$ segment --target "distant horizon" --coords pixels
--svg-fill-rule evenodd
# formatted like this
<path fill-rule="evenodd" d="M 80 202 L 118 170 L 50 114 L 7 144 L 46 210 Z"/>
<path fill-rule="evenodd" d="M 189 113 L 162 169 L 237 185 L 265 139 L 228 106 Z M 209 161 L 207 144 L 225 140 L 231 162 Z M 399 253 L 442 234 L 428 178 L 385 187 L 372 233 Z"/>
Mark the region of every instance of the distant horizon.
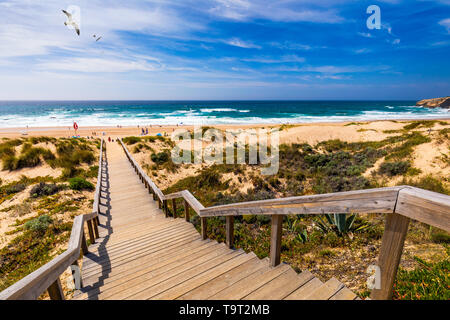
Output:
<path fill-rule="evenodd" d="M 307 102 L 334 101 L 338 101 L 345 102 L 343 101 L 360 102 L 387 102 L 391 101 L 395 102 L 406 101 L 418 101 L 426 99 L 442 98 L 447 96 L 441 97 L 426 98 L 412 99 L 136 99 L 138 100 L 130 99 L 58 99 L 8 99 L 4 100 L 0 99 L 0 102 L 92 102 L 161 102 L 209 102 L 207 101 L 216 102 L 275 102 L 279 101 L 292 102 Z"/>

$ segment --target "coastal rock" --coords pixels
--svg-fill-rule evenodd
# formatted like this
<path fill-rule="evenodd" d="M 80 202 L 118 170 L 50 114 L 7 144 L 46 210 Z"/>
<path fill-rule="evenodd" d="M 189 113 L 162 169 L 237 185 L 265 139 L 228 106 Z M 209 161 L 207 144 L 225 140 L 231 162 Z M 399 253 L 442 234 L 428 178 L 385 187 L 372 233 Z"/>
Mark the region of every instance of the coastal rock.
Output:
<path fill-rule="evenodd" d="M 416 104 L 417 106 L 421 106 L 429 108 L 445 108 L 450 109 L 450 97 L 444 97 L 442 98 L 426 99 L 418 101 Z"/>

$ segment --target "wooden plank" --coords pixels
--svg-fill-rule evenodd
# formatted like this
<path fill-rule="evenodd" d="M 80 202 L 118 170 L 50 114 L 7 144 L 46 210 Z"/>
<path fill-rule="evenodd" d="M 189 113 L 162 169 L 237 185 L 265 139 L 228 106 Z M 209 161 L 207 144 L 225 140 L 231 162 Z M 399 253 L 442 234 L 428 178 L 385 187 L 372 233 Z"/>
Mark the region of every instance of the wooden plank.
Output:
<path fill-rule="evenodd" d="M 115 286 L 153 270 L 157 269 L 181 260 L 194 254 L 200 254 L 210 248 L 218 245 L 217 243 L 209 241 L 203 241 L 196 240 L 177 245 L 162 253 L 150 254 L 140 257 L 125 264 L 112 269 L 107 278 L 97 283 L 102 274 L 92 275 L 91 277 L 85 278 L 86 284 L 94 288 L 101 286 L 103 291 L 106 288 Z M 113 282 L 115 284 L 108 285 Z"/>
<path fill-rule="evenodd" d="M 407 187 L 400 190 L 397 205 L 395 209 L 396 213 L 441 229 L 450 232 L 450 196 L 445 195 L 417 188 Z"/>
<path fill-rule="evenodd" d="M 321 286 L 316 289 L 309 294 L 302 298 L 302 300 L 327 300 L 329 299 L 340 290 L 345 286 L 341 283 L 335 278 L 332 278 L 326 282 Z"/>
<path fill-rule="evenodd" d="M 204 300 L 208 298 L 230 286 L 262 269 L 267 267 L 264 263 L 257 258 L 253 253 L 248 253 L 254 257 L 245 263 L 231 270 L 196 288 L 177 298 L 183 300 Z"/>
<path fill-rule="evenodd" d="M 192 255 L 185 260 L 178 260 L 174 267 L 169 269 L 165 268 L 164 272 L 156 276 L 150 273 L 141 277 L 134 282 L 129 281 L 122 287 L 115 287 L 114 292 L 103 296 L 101 298 L 110 299 L 124 299 L 128 298 L 133 299 L 147 299 L 149 295 L 160 293 L 152 289 L 158 285 L 163 286 L 167 285 L 167 281 L 175 279 L 176 276 L 183 275 L 186 277 L 193 277 L 197 271 L 201 272 L 200 265 L 210 262 L 219 257 L 223 257 L 227 250 L 224 246 L 220 246 L 203 255 Z M 190 261 L 190 263 L 186 263 L 186 261 Z"/>
<path fill-rule="evenodd" d="M 226 243 L 229 248 L 233 248 L 234 244 L 234 217 L 232 216 L 227 216 L 226 219 Z"/>
<path fill-rule="evenodd" d="M 310 294 L 310 292 L 311 292 L 319 287 L 323 284 L 318 278 L 313 278 L 295 291 L 285 298 L 285 300 L 300 300 L 304 298 L 306 296 Z"/>
<path fill-rule="evenodd" d="M 332 296 L 329 300 L 353 300 L 358 297 L 355 294 L 350 290 L 348 288 L 344 287 Z"/>
<path fill-rule="evenodd" d="M 254 258 L 254 255 L 248 255 L 244 253 L 237 256 L 204 272 L 165 291 L 157 295 L 152 297 L 152 299 L 159 300 L 174 300 L 178 298 L 188 292 L 208 282 Z"/>
<path fill-rule="evenodd" d="M 179 273 L 175 276 L 170 278 L 165 281 L 149 287 L 147 286 L 144 290 L 127 297 L 126 296 L 126 300 L 133 300 L 150 299 L 167 290 L 175 286 L 192 278 L 197 275 L 205 272 L 210 269 L 222 264 L 229 260 L 245 253 L 242 251 L 231 251 L 227 248 L 225 254 L 220 254 L 213 258 L 205 262 L 198 264 L 191 268 L 190 272 L 183 272 Z"/>
<path fill-rule="evenodd" d="M 281 249 L 282 231 L 283 215 L 272 215 L 271 219 L 271 231 L 270 254 L 270 266 L 274 267 L 280 264 Z"/>
<path fill-rule="evenodd" d="M 258 289 L 276 277 L 290 269 L 290 265 L 282 264 L 274 268 L 270 268 L 267 263 L 267 265 L 265 268 L 261 269 L 249 276 L 237 282 L 223 290 L 217 293 L 212 296 L 208 297 L 208 300 L 236 300 L 241 299 L 249 294 L 254 291 Z"/>
<path fill-rule="evenodd" d="M 238 203 L 211 207 L 200 210 L 201 217 L 214 216 L 240 215 L 253 214 L 270 215 L 275 213 L 284 215 L 291 214 L 312 214 L 335 213 L 388 213 L 393 212 L 397 198 L 398 192 L 401 187 L 392 187 L 388 188 L 382 188 L 363 190 L 306 196 L 284 198 Z"/>
<path fill-rule="evenodd" d="M 381 289 L 373 289 L 371 295 L 371 299 L 376 300 L 388 300 L 392 298 L 393 290 L 393 286 L 401 257 L 410 219 L 397 213 L 392 213 L 387 216 L 378 262 L 381 273 Z"/>
<path fill-rule="evenodd" d="M 290 269 L 284 273 L 277 277 L 272 280 L 243 298 L 245 300 L 280 300 L 284 298 L 290 294 L 298 288 L 303 284 L 299 279 L 297 274 L 294 270 Z"/>
<path fill-rule="evenodd" d="M 180 267 L 186 266 L 192 260 L 201 258 L 208 255 L 210 256 L 219 249 L 224 249 L 220 245 L 214 242 L 201 242 L 201 244 L 189 248 L 184 245 L 178 247 L 184 250 L 179 250 L 173 253 L 168 252 L 164 255 L 149 255 L 144 259 L 139 259 L 140 263 L 139 265 L 134 260 L 120 268 L 115 268 L 110 277 L 101 282 L 101 286 L 92 286 L 92 289 L 87 292 L 93 290 L 98 294 L 102 294 L 98 297 L 103 298 L 110 296 L 123 289 L 137 285 L 145 281 L 162 277 L 179 272 Z"/>

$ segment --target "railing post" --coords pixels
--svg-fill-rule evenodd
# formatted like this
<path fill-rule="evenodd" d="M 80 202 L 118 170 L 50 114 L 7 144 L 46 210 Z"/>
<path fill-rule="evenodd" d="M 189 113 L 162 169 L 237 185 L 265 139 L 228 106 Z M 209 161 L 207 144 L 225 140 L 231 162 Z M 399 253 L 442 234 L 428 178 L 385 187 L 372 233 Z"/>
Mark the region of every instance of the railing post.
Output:
<path fill-rule="evenodd" d="M 383 234 L 378 263 L 381 273 L 380 275 L 381 279 L 381 289 L 373 289 L 371 295 L 371 299 L 376 300 L 391 300 L 393 293 L 393 287 L 395 280 L 398 267 L 401 257 L 410 219 L 399 214 L 395 213 L 389 213 L 386 220 L 385 229 Z"/>
<path fill-rule="evenodd" d="M 91 244 L 94 244 L 95 242 L 95 238 L 92 225 L 92 220 L 88 220 L 87 223 L 89 234 L 89 236 Z"/>
<path fill-rule="evenodd" d="M 162 209 L 162 203 L 159 198 L 157 199 L 158 203 L 158 208 L 161 209 Z"/>
<path fill-rule="evenodd" d="M 47 290 L 51 300 L 65 300 L 65 296 L 64 295 L 59 277 L 50 285 L 50 286 Z"/>
<path fill-rule="evenodd" d="M 189 222 L 190 221 L 189 212 L 189 205 L 187 201 L 185 199 L 184 202 L 185 216 L 185 220 Z"/>
<path fill-rule="evenodd" d="M 166 219 L 168 216 L 168 205 L 167 200 L 163 200 L 163 207 L 165 214 Z"/>
<path fill-rule="evenodd" d="M 271 231 L 270 254 L 270 263 L 272 267 L 274 267 L 280 264 L 281 247 L 282 231 L 283 215 L 271 215 Z"/>
<path fill-rule="evenodd" d="M 207 239 L 207 224 L 206 217 L 201 217 L 201 229 L 202 239 L 205 240 Z"/>
<path fill-rule="evenodd" d="M 87 246 L 85 234 L 84 230 L 83 230 L 81 246 L 82 252 L 84 256 L 86 254 L 89 253 L 88 247 Z"/>
<path fill-rule="evenodd" d="M 229 248 L 233 248 L 234 236 L 234 216 L 226 216 L 226 243 Z"/>
<path fill-rule="evenodd" d="M 174 199 L 176 198 L 172 199 L 172 204 L 173 214 L 173 218 L 176 218 L 176 199 Z"/>
<path fill-rule="evenodd" d="M 94 230 L 95 238 L 98 239 L 99 237 L 98 225 L 98 221 L 97 220 L 98 216 L 92 219 L 92 220 L 94 228 Z"/>

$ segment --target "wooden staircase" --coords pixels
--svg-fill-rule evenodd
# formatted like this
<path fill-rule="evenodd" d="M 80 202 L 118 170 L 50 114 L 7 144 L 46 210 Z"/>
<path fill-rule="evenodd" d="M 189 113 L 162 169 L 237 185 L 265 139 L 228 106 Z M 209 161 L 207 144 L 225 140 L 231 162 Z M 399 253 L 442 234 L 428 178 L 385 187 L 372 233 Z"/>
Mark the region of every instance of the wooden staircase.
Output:
<path fill-rule="evenodd" d="M 101 190 L 102 195 L 99 231 L 100 237 L 95 244 L 89 246 L 89 253 L 84 255 L 81 273 L 83 288 L 75 292 L 73 299 L 191 299 L 195 300 L 218 299 L 247 299 L 258 300 L 281 299 L 293 300 L 310 299 L 352 300 L 358 297 L 334 277 L 324 283 L 307 270 L 298 274 L 288 265 L 283 263 L 275 267 L 271 267 L 268 259 L 259 259 L 253 252 L 247 253 L 240 249 L 236 250 L 228 248 L 225 244 L 210 240 L 204 240 L 192 225 L 182 219 L 166 218 L 164 213 L 153 200 L 128 161 L 121 146 L 115 143 L 109 143 L 107 147 L 108 166 L 106 172 L 106 182 Z"/>

